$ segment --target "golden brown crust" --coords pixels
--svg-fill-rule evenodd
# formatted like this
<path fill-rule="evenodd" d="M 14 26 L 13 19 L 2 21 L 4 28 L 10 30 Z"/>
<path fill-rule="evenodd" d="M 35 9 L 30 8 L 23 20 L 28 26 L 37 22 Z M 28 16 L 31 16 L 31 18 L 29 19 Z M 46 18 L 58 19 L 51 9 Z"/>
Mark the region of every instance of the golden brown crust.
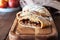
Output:
<path fill-rule="evenodd" d="M 39 12 L 34 12 L 36 11 L 32 12 L 29 12 L 31 13 L 24 16 L 18 16 L 19 15 L 23 13 L 20 12 L 20 14 L 19 13 L 17 14 L 17 18 L 19 21 L 18 20 L 19 24 L 21 20 L 26 19 L 24 20 L 28 19 L 32 22 L 38 22 L 36 23 L 40 22 L 41 23 L 40 26 L 41 24 L 40 28 L 43 28 L 51 25 L 50 20 L 45 19 L 49 17 L 44 18 L 46 17 L 41 16 Z"/>

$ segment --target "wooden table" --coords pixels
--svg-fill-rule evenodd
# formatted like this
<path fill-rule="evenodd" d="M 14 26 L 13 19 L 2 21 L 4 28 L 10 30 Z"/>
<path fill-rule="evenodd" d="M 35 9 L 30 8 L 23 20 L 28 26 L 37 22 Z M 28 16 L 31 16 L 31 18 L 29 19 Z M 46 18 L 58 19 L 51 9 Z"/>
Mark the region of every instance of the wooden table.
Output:
<path fill-rule="evenodd" d="M 4 40 L 6 38 L 9 31 L 13 23 L 15 16 L 17 12 L 8 13 L 2 14 L 0 11 L 0 40 Z"/>
<path fill-rule="evenodd" d="M 2 14 L 0 11 L 0 40 L 5 40 L 5 38 L 6 38 L 11 27 L 13 23 L 15 16 L 17 12 L 6 13 Z M 55 23 L 58 31 L 59 33 L 59 38 L 60 36 L 60 14 L 56 14 L 54 13 L 58 10 L 60 10 L 60 3 L 58 1 L 58 4 L 57 2 L 55 6 L 55 3 L 51 5 L 46 5 L 48 6 L 52 6 L 50 7 L 46 7 L 50 10 L 53 10 L 49 12 L 51 12 Z M 52 7 L 56 8 L 56 11 L 52 11 L 55 9 L 51 8 Z M 59 9 L 58 7 L 59 5 Z M 58 5 L 58 6 L 57 7 L 57 5 Z"/>

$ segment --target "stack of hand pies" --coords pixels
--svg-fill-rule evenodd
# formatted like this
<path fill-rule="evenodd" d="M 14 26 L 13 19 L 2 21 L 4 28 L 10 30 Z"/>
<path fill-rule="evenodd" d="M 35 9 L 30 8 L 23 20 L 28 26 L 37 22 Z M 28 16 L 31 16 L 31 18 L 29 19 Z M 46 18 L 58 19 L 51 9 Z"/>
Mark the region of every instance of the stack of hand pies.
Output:
<path fill-rule="evenodd" d="M 38 40 L 39 39 L 40 40 L 40 36 L 41 38 L 41 39 L 45 40 L 46 38 L 43 39 L 43 37 L 47 36 L 45 35 L 49 36 L 47 35 L 52 33 L 52 25 L 51 21 L 52 21 L 50 14 L 47 10 L 46 8 L 38 6 L 31 6 L 33 7 L 29 6 L 25 6 L 22 11 L 17 13 L 16 15 L 17 25 L 15 29 L 14 28 L 14 33 L 12 30 L 9 34 L 9 39 L 12 40 Z M 43 36 L 42 37 L 42 35 L 43 35 Z"/>

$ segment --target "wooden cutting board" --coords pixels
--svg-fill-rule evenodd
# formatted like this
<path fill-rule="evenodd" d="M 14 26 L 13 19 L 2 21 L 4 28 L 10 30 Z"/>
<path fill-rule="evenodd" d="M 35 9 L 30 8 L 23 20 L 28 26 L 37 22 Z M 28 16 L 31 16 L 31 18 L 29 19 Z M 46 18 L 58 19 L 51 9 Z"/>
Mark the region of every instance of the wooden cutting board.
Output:
<path fill-rule="evenodd" d="M 37 39 L 42 40 L 46 40 L 44 39 L 48 40 L 46 39 L 52 39 L 53 37 L 53 39 L 57 38 L 58 34 L 57 29 L 56 31 L 56 27 L 52 18 L 51 16 L 51 19 L 52 27 L 49 27 L 45 29 L 40 29 L 40 35 L 37 35 L 38 38 Z M 15 20 L 11 28 L 10 32 L 15 31 L 15 30 L 17 26 L 17 21 L 18 21 L 15 17 Z M 33 38 L 35 38 L 35 36 L 33 35 L 21 35 L 19 36 L 23 38 L 22 39 L 27 38 L 25 40 L 27 39 L 28 36 L 28 38 L 31 37 L 30 39 Z M 9 35 L 8 35 L 6 40 L 9 40 L 9 36 L 8 38 Z M 16 35 L 15 33 L 14 35 Z M 34 39 L 32 39 L 34 40 L 36 39 Z M 49 32 L 50 32 L 50 33 L 49 34 Z M 46 33 L 48 34 L 45 34 Z"/>

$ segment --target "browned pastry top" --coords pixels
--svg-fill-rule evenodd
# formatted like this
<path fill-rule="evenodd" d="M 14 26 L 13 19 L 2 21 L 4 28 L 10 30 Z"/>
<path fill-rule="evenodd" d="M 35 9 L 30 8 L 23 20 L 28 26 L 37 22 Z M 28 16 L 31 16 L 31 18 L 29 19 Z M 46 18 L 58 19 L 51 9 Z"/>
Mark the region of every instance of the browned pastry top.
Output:
<path fill-rule="evenodd" d="M 28 15 L 21 16 L 20 17 L 21 13 L 16 14 L 19 15 L 17 17 L 19 25 L 20 24 L 31 27 L 32 25 L 34 28 L 37 27 L 43 28 L 51 25 L 49 17 L 51 16 L 45 16 L 47 17 L 40 16 L 42 15 L 38 12 L 34 11 L 27 14 Z"/>

